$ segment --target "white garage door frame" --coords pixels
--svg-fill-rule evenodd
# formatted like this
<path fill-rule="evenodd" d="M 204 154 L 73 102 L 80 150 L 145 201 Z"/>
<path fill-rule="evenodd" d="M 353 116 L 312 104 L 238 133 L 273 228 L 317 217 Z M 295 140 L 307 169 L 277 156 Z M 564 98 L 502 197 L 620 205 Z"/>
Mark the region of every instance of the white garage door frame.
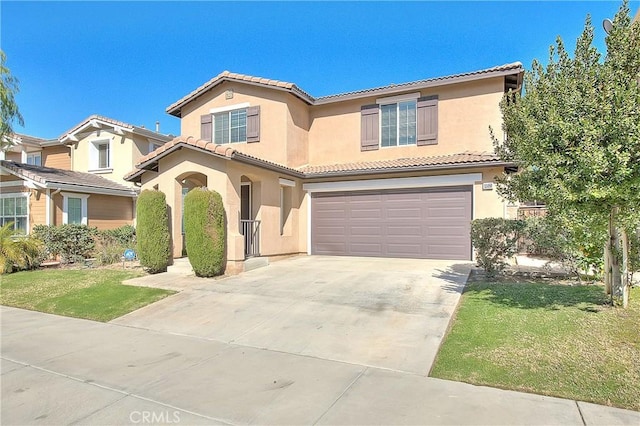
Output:
<path fill-rule="evenodd" d="M 463 174 L 457 174 L 430 176 L 400 178 L 378 179 L 309 183 L 303 184 L 303 188 L 307 193 L 307 254 L 311 256 L 312 232 L 312 210 L 311 193 L 317 192 L 365 191 L 370 190 L 401 189 L 435 187 L 442 187 L 471 185 L 472 189 L 471 194 L 472 200 L 472 221 L 476 216 L 475 211 L 476 207 L 475 196 L 475 184 L 482 181 L 482 173 L 467 173 Z"/>

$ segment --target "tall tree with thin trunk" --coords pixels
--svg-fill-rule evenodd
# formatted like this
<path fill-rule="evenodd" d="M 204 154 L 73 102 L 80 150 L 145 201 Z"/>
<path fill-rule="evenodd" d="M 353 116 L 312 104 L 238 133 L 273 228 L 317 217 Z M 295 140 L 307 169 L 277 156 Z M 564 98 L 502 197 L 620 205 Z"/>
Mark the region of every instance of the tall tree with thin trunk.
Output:
<path fill-rule="evenodd" d="M 10 139 L 13 134 L 13 124 L 15 120 L 22 127 L 24 124 L 23 118 L 19 111 L 18 107 L 15 101 L 15 95 L 19 92 L 18 81 L 11 73 L 9 69 L 6 65 L 6 54 L 0 49 L 0 99 L 1 103 L 0 108 L 0 149 L 3 149 L 12 144 Z"/>
<path fill-rule="evenodd" d="M 612 295 L 626 306 L 630 284 L 627 271 L 621 269 L 627 264 L 628 242 L 626 232 L 638 226 L 640 199 L 640 22 L 631 23 L 628 4 L 625 0 L 614 18 L 612 29 L 606 38 L 607 53 L 604 59 L 593 45 L 594 31 L 589 17 L 577 42 L 574 54 L 570 56 L 560 38 L 551 46 L 548 64 L 544 66 L 536 60 L 524 78 L 525 94 L 507 93 L 502 101 L 504 140 L 493 137 L 497 154 L 519 165 L 519 172 L 499 178 L 499 191 L 509 199 L 526 200 L 543 200 L 554 214 L 563 216 L 578 226 L 588 222 L 597 224 L 597 228 L 608 234 L 605 246 L 605 280 Z"/>

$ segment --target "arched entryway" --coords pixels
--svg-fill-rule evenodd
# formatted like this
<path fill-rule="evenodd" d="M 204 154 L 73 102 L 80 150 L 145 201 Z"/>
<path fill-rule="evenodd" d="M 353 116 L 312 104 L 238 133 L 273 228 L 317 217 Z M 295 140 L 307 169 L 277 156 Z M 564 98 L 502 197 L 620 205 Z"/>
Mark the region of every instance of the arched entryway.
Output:
<path fill-rule="evenodd" d="M 207 176 L 198 172 L 188 172 L 182 174 L 176 178 L 177 183 L 181 186 L 180 212 L 175 214 L 180 214 L 181 220 L 181 239 L 182 255 L 186 257 L 186 244 L 184 226 L 184 199 L 187 193 L 191 190 L 198 187 L 207 187 Z"/>

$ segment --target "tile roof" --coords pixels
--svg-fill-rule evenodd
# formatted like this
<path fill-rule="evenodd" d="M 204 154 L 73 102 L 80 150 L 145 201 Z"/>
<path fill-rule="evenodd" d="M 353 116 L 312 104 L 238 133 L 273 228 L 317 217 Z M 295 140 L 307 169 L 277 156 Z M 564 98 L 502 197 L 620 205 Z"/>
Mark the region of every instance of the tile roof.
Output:
<path fill-rule="evenodd" d="M 487 75 L 511 71 L 518 72 L 524 71 L 523 66 L 521 62 L 515 62 L 486 69 L 432 78 L 402 83 L 389 85 L 366 89 L 319 97 L 315 99 L 317 104 L 326 103 L 333 101 L 342 100 L 346 98 L 361 97 L 357 95 L 364 95 L 368 96 L 387 92 L 390 90 L 398 91 L 415 89 L 430 85 L 433 83 L 444 84 L 449 82 L 463 79 L 470 80 L 481 78 Z"/>
<path fill-rule="evenodd" d="M 312 177 L 336 175 L 372 173 L 392 170 L 423 169 L 453 166 L 470 166 L 490 163 L 503 164 L 503 161 L 496 155 L 492 153 L 482 152 L 467 152 L 455 154 L 426 157 L 400 158 L 400 159 L 348 163 L 324 165 L 305 166 L 298 169 L 305 174 L 305 177 Z"/>
<path fill-rule="evenodd" d="M 313 104 L 313 97 L 297 86 L 293 83 L 236 73 L 230 72 L 225 70 L 193 91 L 169 106 L 165 110 L 170 114 L 180 116 L 180 108 L 185 104 L 194 98 L 220 84 L 225 81 L 237 81 L 257 85 L 270 87 L 290 92 L 309 104 Z"/>
<path fill-rule="evenodd" d="M 134 195 L 135 189 L 122 185 L 96 174 L 73 171 L 18 163 L 12 161 L 2 160 L 0 163 L 1 166 L 16 176 L 30 180 L 47 187 L 55 188 L 60 185 L 67 187 L 77 187 L 78 191 L 85 192 L 92 189 L 99 190 L 105 189 L 111 191 L 122 192 L 122 195 Z"/>
<path fill-rule="evenodd" d="M 59 140 L 63 140 L 69 135 L 74 133 L 79 130 L 92 120 L 100 121 L 110 125 L 119 127 L 140 135 L 153 138 L 162 141 L 166 141 L 171 140 L 172 136 L 160 133 L 141 127 L 137 126 L 104 116 L 93 114 L 88 117 L 67 131 L 60 135 Z"/>
<path fill-rule="evenodd" d="M 190 137 L 177 137 L 139 159 L 136 165 L 136 169 L 128 173 L 123 179 L 130 180 L 140 175 L 153 163 L 168 154 L 180 148 L 185 147 L 198 150 L 220 157 L 236 160 L 270 169 L 275 169 L 287 174 L 301 177 L 302 173 L 295 169 L 239 152 L 235 149 L 227 145 L 220 145 L 207 141 L 189 136 Z"/>
<path fill-rule="evenodd" d="M 524 68 L 520 62 L 515 62 L 486 69 L 440 77 L 420 80 L 398 84 L 394 84 L 315 98 L 293 83 L 225 71 L 213 78 L 182 98 L 167 107 L 166 111 L 170 114 L 180 117 L 182 106 L 225 81 L 234 81 L 263 86 L 288 91 L 311 105 L 317 105 L 379 94 L 387 94 L 462 81 L 467 81 L 494 76 L 524 72 Z"/>
<path fill-rule="evenodd" d="M 186 147 L 202 151 L 222 158 L 231 159 L 284 173 L 295 177 L 304 178 L 358 174 L 364 174 L 410 170 L 423 170 L 445 168 L 451 168 L 506 164 L 496 154 L 485 152 L 465 152 L 456 154 L 426 157 L 418 157 L 366 162 L 342 163 L 340 164 L 305 166 L 296 169 L 258 158 L 238 151 L 228 145 L 220 145 L 192 137 L 178 137 L 143 157 L 138 162 L 135 169 L 125 175 L 124 179 L 131 181 L 135 180 L 146 171 L 154 167 L 159 159 L 182 147 Z"/>

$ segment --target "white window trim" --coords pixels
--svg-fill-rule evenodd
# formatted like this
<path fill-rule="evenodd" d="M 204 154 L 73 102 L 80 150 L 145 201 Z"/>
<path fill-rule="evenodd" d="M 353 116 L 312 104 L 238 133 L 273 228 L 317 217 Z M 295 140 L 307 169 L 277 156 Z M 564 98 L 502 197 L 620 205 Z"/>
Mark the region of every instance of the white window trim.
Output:
<path fill-rule="evenodd" d="M 81 198 L 81 212 L 82 216 L 81 225 L 88 225 L 88 202 L 87 200 L 90 196 L 90 194 L 85 194 L 65 192 L 60 193 L 63 197 L 63 224 L 68 224 L 68 198 Z"/>
<path fill-rule="evenodd" d="M 296 185 L 295 181 L 283 178 L 279 178 L 279 185 L 284 186 L 293 187 L 297 186 Z"/>
<path fill-rule="evenodd" d="M 150 141 L 148 144 L 148 153 L 150 153 L 154 151 L 154 150 L 162 146 L 164 144 L 160 143 L 155 143 Z M 156 147 L 157 145 L 157 148 Z"/>
<path fill-rule="evenodd" d="M 379 108 L 379 118 L 378 123 L 379 127 L 378 131 L 379 137 L 379 148 L 382 149 L 417 146 L 417 99 L 420 95 L 420 93 L 410 94 L 418 96 L 414 97 L 407 97 L 407 95 L 402 95 L 390 98 L 382 98 L 376 100 Z M 416 143 L 401 145 L 400 142 L 400 127 L 399 122 L 400 114 L 399 105 L 404 102 L 408 102 L 411 101 L 416 101 Z M 382 144 L 382 106 L 389 105 L 393 105 L 396 104 L 396 145 L 384 146 Z M 385 100 L 388 100 L 387 102 L 381 102 Z"/>
<path fill-rule="evenodd" d="M 18 193 L 16 192 L 14 193 L 8 193 L 0 194 L 0 198 L 7 198 L 26 197 L 27 199 L 27 203 L 26 226 L 26 234 L 29 234 L 30 230 L 30 223 L 29 219 L 30 215 L 30 200 L 31 192 L 22 192 Z M 3 216 L 3 212 L 0 212 L 0 216 Z"/>
<path fill-rule="evenodd" d="M 36 152 L 27 152 L 25 160 L 25 164 L 26 162 L 28 165 L 28 161 L 30 156 L 32 157 L 36 156 L 39 157 L 40 160 L 39 165 L 42 166 L 42 151 L 38 151 Z"/>
<path fill-rule="evenodd" d="M 224 112 L 228 112 L 233 110 L 246 108 L 250 107 L 250 103 L 249 102 L 245 102 L 243 103 L 237 104 L 220 107 L 218 107 L 210 109 L 210 114 L 220 113 Z"/>
<path fill-rule="evenodd" d="M 113 171 L 112 164 L 113 156 L 113 152 L 112 148 L 111 139 L 98 139 L 90 142 L 89 157 L 89 163 L 90 167 L 88 171 L 95 173 L 108 173 Z M 99 168 L 99 157 L 98 146 L 104 144 L 108 144 L 109 155 L 108 159 L 109 167 L 103 168 Z"/>
<path fill-rule="evenodd" d="M 243 143 L 247 143 L 247 139 L 248 139 L 246 135 L 244 140 L 235 142 L 231 141 L 231 129 L 232 131 L 231 122 L 231 112 L 239 110 L 245 110 L 245 133 L 247 126 L 246 115 L 246 111 L 249 106 L 249 103 L 245 103 L 241 104 L 236 104 L 235 108 L 227 107 L 215 108 L 210 111 L 220 110 L 215 112 L 211 112 L 212 117 L 211 124 L 211 138 L 214 143 L 222 145 L 239 144 Z M 215 140 L 215 123 L 216 121 L 215 114 L 221 114 L 224 113 L 228 113 L 229 125 L 228 133 L 229 138 L 229 142 L 224 143 L 220 143 Z"/>

